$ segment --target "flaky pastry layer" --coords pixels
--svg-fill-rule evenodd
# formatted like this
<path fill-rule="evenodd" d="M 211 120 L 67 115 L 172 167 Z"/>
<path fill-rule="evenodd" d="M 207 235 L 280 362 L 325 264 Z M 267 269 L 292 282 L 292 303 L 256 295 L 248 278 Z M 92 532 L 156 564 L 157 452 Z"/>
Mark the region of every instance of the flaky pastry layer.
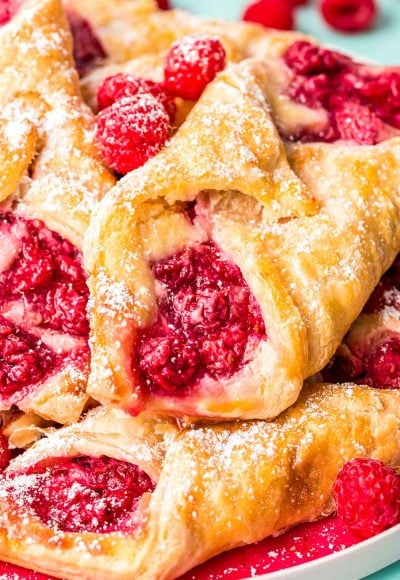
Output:
<path fill-rule="evenodd" d="M 374 147 L 361 147 L 343 143 L 295 145 L 288 148 L 288 157 L 272 121 L 267 97 L 268 71 L 260 62 L 245 61 L 229 67 L 210 85 L 167 147 L 143 167 L 125 177 L 106 196 L 95 211 L 86 240 L 86 264 L 91 276 L 92 371 L 89 384 L 89 394 L 104 404 L 118 404 L 129 410 L 217 418 L 269 418 L 277 415 L 295 401 L 305 378 L 319 371 L 330 359 L 350 325 L 359 313 L 382 274 L 391 264 L 400 247 L 399 165 L 400 139 L 392 139 Z M 219 381 L 210 392 L 198 389 L 181 397 L 146 395 L 139 389 L 132 368 L 132 353 L 139 330 L 150 325 L 157 316 L 155 284 L 150 262 L 173 254 L 186 244 L 194 243 L 182 213 L 182 204 L 201 199 L 209 236 L 239 268 L 261 307 L 267 338 L 262 354 L 256 353 L 253 362 L 228 381 Z"/>
<path fill-rule="evenodd" d="M 226 424 L 180 431 L 169 423 L 131 417 L 116 409 L 97 409 L 81 423 L 61 430 L 40 441 L 11 463 L 7 473 L 22 472 L 44 458 L 83 455 L 98 456 L 105 455 L 137 464 L 148 472 L 157 483 L 156 489 L 140 508 L 142 525 L 130 534 L 64 533 L 50 529 L 29 512 L 29 507 L 12 500 L 2 484 L 0 494 L 0 558 L 63 578 L 92 580 L 139 579 L 165 580 L 175 578 L 201 562 L 223 551 L 259 540 L 301 522 L 314 520 L 333 512 L 332 487 L 337 474 L 344 463 L 356 457 L 374 457 L 390 465 L 398 465 L 400 458 L 400 392 L 347 385 L 312 385 L 304 389 L 298 402 L 275 421 Z"/>

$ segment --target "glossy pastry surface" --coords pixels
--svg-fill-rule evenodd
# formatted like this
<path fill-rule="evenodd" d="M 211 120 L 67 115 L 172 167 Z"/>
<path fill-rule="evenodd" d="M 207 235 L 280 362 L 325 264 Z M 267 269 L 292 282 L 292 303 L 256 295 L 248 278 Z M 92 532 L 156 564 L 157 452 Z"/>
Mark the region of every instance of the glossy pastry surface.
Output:
<path fill-rule="evenodd" d="M 80 248 L 84 231 L 95 203 L 114 182 L 114 178 L 101 162 L 92 142 L 91 131 L 94 125 L 94 117 L 81 99 L 77 74 L 73 65 L 70 33 L 60 4 L 51 0 L 24 1 L 0 30 L 1 63 L 0 98 L 3 119 L 1 123 L 0 140 L 1 173 L 3 206 L 0 214 L 1 250 L 0 284 L 1 354 L 0 407 L 4 410 L 16 404 L 24 411 L 33 412 L 60 423 L 68 423 L 78 419 L 87 401 L 85 389 L 89 366 L 88 329 L 86 310 L 88 292 Z"/>
<path fill-rule="evenodd" d="M 332 356 L 352 321 L 356 318 L 382 273 L 391 265 L 399 246 L 398 166 L 400 141 L 397 137 L 371 147 L 339 142 L 283 145 L 273 122 L 267 98 L 268 71 L 260 62 L 248 61 L 229 67 L 210 84 L 168 146 L 144 166 L 122 179 L 97 207 L 87 234 L 86 265 L 91 275 L 92 370 L 88 392 L 103 404 L 115 403 L 136 414 L 142 410 L 195 417 L 272 418 L 295 401 L 304 379 L 318 372 Z"/>
<path fill-rule="evenodd" d="M 133 418 L 116 409 L 94 411 L 82 423 L 66 428 L 40 441 L 11 464 L 1 482 L 0 527 L 0 557 L 63 578 L 107 579 L 116 578 L 175 578 L 197 564 L 222 551 L 258 540 L 303 521 L 311 521 L 333 511 L 332 488 L 336 475 L 344 463 L 355 457 L 375 457 L 390 465 L 397 465 L 400 457 L 400 393 L 347 385 L 341 386 L 316 385 L 305 388 L 297 404 L 275 421 L 228 424 L 180 432 L 169 423 Z M 95 474 L 106 473 L 105 469 L 128 469 L 132 465 L 147 476 L 139 483 L 144 494 L 131 512 L 123 514 L 125 523 L 119 532 L 84 531 L 99 525 L 97 516 L 84 520 L 90 504 L 96 506 L 102 488 L 97 484 L 97 492 L 88 496 L 75 493 L 68 502 L 60 504 L 66 479 L 58 479 L 67 461 L 75 466 L 66 478 L 93 490 Z M 79 531 L 68 531 L 68 515 L 73 512 L 80 505 Z M 90 480 L 84 477 L 86 466 L 91 466 L 94 474 Z M 46 498 L 46 493 L 51 493 L 52 503 Z"/>

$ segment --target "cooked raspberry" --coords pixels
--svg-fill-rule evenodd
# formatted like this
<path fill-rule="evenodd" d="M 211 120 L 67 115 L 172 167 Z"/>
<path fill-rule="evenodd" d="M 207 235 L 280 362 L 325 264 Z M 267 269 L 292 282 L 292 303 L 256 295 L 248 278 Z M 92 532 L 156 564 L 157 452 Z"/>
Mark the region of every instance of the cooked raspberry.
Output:
<path fill-rule="evenodd" d="M 243 20 L 260 24 L 266 27 L 287 30 L 292 30 L 294 27 L 294 17 L 293 8 L 295 4 L 292 0 L 258 0 L 247 7 L 243 14 Z"/>
<path fill-rule="evenodd" d="M 164 67 L 165 85 L 168 92 L 172 95 L 189 100 L 197 100 L 200 96 L 206 87 L 225 66 L 226 55 L 224 47 L 218 39 L 206 36 L 198 36 L 194 35 L 184 37 L 172 45 L 166 57 Z"/>
<path fill-rule="evenodd" d="M 120 174 L 125 174 L 141 166 L 150 158 L 157 154 L 165 144 L 169 136 L 171 128 L 168 115 L 162 104 L 153 96 L 149 94 L 139 94 L 135 96 L 124 98 L 100 112 L 97 118 L 96 139 L 97 145 L 107 163 Z"/>
<path fill-rule="evenodd" d="M 0 304 L 23 298 L 24 303 L 35 311 L 40 325 L 57 331 L 61 331 L 86 337 L 88 333 L 88 324 L 86 320 L 86 305 L 88 298 L 88 289 L 86 285 L 86 275 L 83 269 L 81 254 L 73 245 L 45 227 L 39 220 L 26 220 L 9 213 L 0 215 L 0 227 L 2 235 L 0 239 L 0 249 L 3 254 L 6 247 L 11 247 L 18 238 L 20 246 L 8 268 L 0 274 Z"/>
<path fill-rule="evenodd" d="M 25 242 L 22 248 L 20 257 L 18 267 L 13 270 L 12 283 L 16 292 L 26 292 L 32 290 L 39 289 L 40 287 L 48 285 L 52 278 L 55 268 L 54 260 L 50 252 L 43 246 L 37 238 L 32 238 Z"/>
<path fill-rule="evenodd" d="M 0 395 L 3 403 L 15 404 L 62 366 L 68 357 L 72 357 L 76 365 L 80 367 L 87 364 L 88 352 L 88 325 L 86 314 L 88 291 L 80 253 L 74 246 L 49 229 L 39 220 L 27 220 L 9 213 L 0 214 L 0 254 L 2 258 L 2 270 L 0 274 L 0 366 Z M 83 338 L 79 347 L 68 349 L 68 345 L 74 345 L 75 337 Z"/>
<path fill-rule="evenodd" d="M 327 23 L 334 28 L 343 32 L 359 32 L 367 30 L 371 28 L 375 22 L 378 12 L 378 8 L 375 0 L 322 0 L 320 5 L 322 14 Z"/>
<path fill-rule="evenodd" d="M 400 522 L 400 477 L 393 469 L 374 459 L 364 458 L 357 458 L 345 464 L 338 474 L 334 487 L 334 493 L 338 515 L 355 535 L 362 538 L 371 537 Z"/>
<path fill-rule="evenodd" d="M 189 287 L 183 287 L 177 293 L 173 301 L 173 310 L 183 329 L 190 329 L 196 334 L 205 334 L 222 327 L 229 318 L 229 292 L 226 290 L 211 288 L 205 288 L 197 291 L 193 288 Z"/>
<path fill-rule="evenodd" d="M 96 64 L 100 60 L 105 58 L 107 54 L 100 41 L 95 34 L 89 22 L 83 18 L 77 13 L 69 9 L 67 15 L 73 38 L 73 54 L 78 72 L 81 77 L 88 73 Z"/>
<path fill-rule="evenodd" d="M 372 145 L 378 143 L 382 125 L 381 121 L 369 110 L 369 108 L 354 102 L 349 101 L 343 103 L 340 109 L 334 112 L 334 116 L 337 128 L 342 139 L 353 141 L 361 145 Z"/>
<path fill-rule="evenodd" d="M 238 370 L 243 360 L 245 350 L 248 340 L 247 334 L 241 330 L 239 326 L 225 329 L 217 335 L 212 335 L 201 343 L 201 355 L 202 361 L 208 372 L 213 378 L 222 378 L 231 375 Z"/>
<path fill-rule="evenodd" d="M 184 251 L 178 253 L 174 256 L 165 260 L 161 260 L 153 265 L 153 271 L 156 279 L 164 283 L 175 292 L 181 285 L 193 282 L 196 276 L 194 249 L 188 246 Z"/>
<path fill-rule="evenodd" d="M 245 364 L 245 353 L 248 346 L 257 345 L 266 335 L 260 307 L 243 278 L 239 268 L 230 262 L 211 241 L 185 248 L 176 254 L 154 264 L 152 269 L 161 290 L 158 302 L 159 317 L 156 323 L 141 333 L 138 349 L 133 354 L 132 367 L 138 372 L 139 381 L 144 390 L 185 395 L 206 374 L 216 378 L 229 377 Z"/>
<path fill-rule="evenodd" d="M 364 313 L 376 313 L 381 311 L 387 307 L 394 308 L 400 312 L 400 287 L 393 284 L 385 277 L 377 286 L 368 301 L 363 310 Z"/>
<path fill-rule="evenodd" d="M 151 94 L 160 101 L 165 108 L 170 118 L 172 124 L 176 113 L 176 106 L 173 97 L 168 95 L 163 84 L 131 75 L 122 73 L 118 74 L 108 77 L 103 81 L 98 90 L 97 95 L 98 106 L 99 110 L 106 108 L 125 97 L 136 96 L 134 95 L 147 93 Z"/>
<path fill-rule="evenodd" d="M 288 49 L 284 55 L 284 60 L 288 67 L 298 74 L 307 76 L 333 72 L 339 70 L 342 66 L 344 57 L 335 52 L 317 46 L 308 41 L 295 41 Z"/>
<path fill-rule="evenodd" d="M 373 105 L 379 117 L 389 124 L 400 129 L 400 72 L 388 71 L 372 78 L 367 79 L 363 84 L 360 91 L 364 98 Z"/>
<path fill-rule="evenodd" d="M 361 381 L 375 387 L 396 389 L 400 389 L 400 337 L 393 337 L 381 343 L 370 353 L 366 357 L 364 363 L 366 376 L 362 377 Z"/>
<path fill-rule="evenodd" d="M 43 311 L 46 313 L 47 317 L 48 326 L 56 330 L 60 328 L 68 333 L 84 336 L 88 334 L 89 328 L 86 312 L 87 297 L 86 292 L 83 293 L 69 284 L 62 283 L 60 284 L 54 284 L 48 292 L 46 296 L 46 303 Z"/>
<path fill-rule="evenodd" d="M 158 337 L 143 341 L 139 352 L 140 360 L 139 366 L 141 370 L 147 378 L 146 381 L 150 387 L 155 386 L 162 389 L 162 391 L 173 394 L 178 393 L 188 385 L 198 371 L 199 359 L 196 349 L 185 341 L 177 337 L 169 336 L 167 337 Z"/>
<path fill-rule="evenodd" d="M 9 450 L 8 442 L 7 438 L 1 433 L 0 434 L 0 471 L 3 471 L 8 465 L 10 461 L 11 457 L 10 448 Z"/>
<path fill-rule="evenodd" d="M 116 531 L 129 531 L 135 527 L 134 515 L 143 494 L 153 492 L 155 485 L 149 476 L 136 465 L 103 456 L 98 458 L 85 456 L 80 456 L 73 458 L 51 458 L 31 467 L 28 471 L 30 485 L 26 485 L 23 491 L 18 490 L 18 494 L 25 494 L 29 500 L 29 505 L 33 511 L 44 523 L 52 528 L 66 532 L 85 532 L 106 533 Z M 14 489 L 18 489 L 18 477 L 26 474 L 11 475 L 8 479 L 10 492 L 12 495 L 14 478 L 17 483 Z"/>
<path fill-rule="evenodd" d="M 336 383 L 353 382 L 362 374 L 364 369 L 362 360 L 356 356 L 348 349 L 335 355 L 328 365 L 323 369 L 321 373 L 324 381 L 329 382 Z"/>
<path fill-rule="evenodd" d="M 0 316 L 0 394 L 12 394 L 31 384 L 38 383 L 49 371 L 54 366 L 56 357 L 53 352 L 49 349 L 36 338 L 23 331 Z"/>
<path fill-rule="evenodd" d="M 8 23 L 16 13 L 18 9 L 18 4 L 17 0 L 0 0 L 0 27 Z"/>
<path fill-rule="evenodd" d="M 298 134 L 285 135 L 290 140 L 334 142 L 339 139 L 351 140 L 361 145 L 372 145 L 383 140 L 390 134 L 385 127 L 384 123 L 397 127 L 400 122 L 400 73 L 395 70 L 383 72 L 357 63 L 339 53 L 320 48 L 306 41 L 298 41 L 287 50 L 283 57 L 286 64 L 292 72 L 286 94 L 296 101 L 311 108 L 326 110 L 327 122 L 325 127 L 316 131 L 311 128 L 305 129 Z"/>

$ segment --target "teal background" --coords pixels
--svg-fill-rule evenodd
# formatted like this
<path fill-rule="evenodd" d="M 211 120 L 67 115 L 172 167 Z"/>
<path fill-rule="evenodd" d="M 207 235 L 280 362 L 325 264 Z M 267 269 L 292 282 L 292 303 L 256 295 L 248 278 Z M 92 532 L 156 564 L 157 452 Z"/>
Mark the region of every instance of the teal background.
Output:
<path fill-rule="evenodd" d="M 354 52 L 367 59 L 384 64 L 400 64 L 400 0 L 380 0 L 380 17 L 374 30 L 361 34 L 351 35 L 338 34 L 324 24 L 317 10 L 311 5 L 297 10 L 297 28 L 306 33 L 313 35 L 326 42 L 349 51 Z M 194 12 L 218 18 L 233 19 L 239 18 L 245 5 L 249 3 L 249 0 L 172 0 L 174 5 L 191 10 Z M 369 576 L 367 580 L 400 580 L 400 562 L 374 575 Z"/>
<path fill-rule="evenodd" d="M 372 32 L 354 35 L 339 34 L 328 28 L 321 19 L 318 12 L 312 6 L 298 9 L 298 28 L 306 33 L 314 35 L 324 41 L 357 53 L 369 59 L 386 64 L 400 64 L 400 0 L 379 0 L 381 14 L 377 25 Z M 175 6 L 183 7 L 205 15 L 222 18 L 235 19 L 239 18 L 244 6 L 249 3 L 249 0 L 171 0 Z"/>

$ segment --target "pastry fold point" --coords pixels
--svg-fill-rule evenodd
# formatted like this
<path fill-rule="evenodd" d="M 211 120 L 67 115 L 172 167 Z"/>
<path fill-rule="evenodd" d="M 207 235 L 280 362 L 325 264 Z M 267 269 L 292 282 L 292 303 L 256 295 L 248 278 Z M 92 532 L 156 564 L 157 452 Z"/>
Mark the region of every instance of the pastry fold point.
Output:
<path fill-rule="evenodd" d="M 12 461 L 0 485 L 0 558 L 66 579 L 172 579 L 220 552 L 257 541 L 302 522 L 316 520 L 333 512 L 332 487 L 338 472 L 347 461 L 357 457 L 374 457 L 389 465 L 398 465 L 400 458 L 400 392 L 347 385 L 316 384 L 305 387 L 297 403 L 274 421 L 221 424 L 180 431 L 172 423 L 141 417 L 134 418 L 117 409 L 96 409 L 81 423 L 65 428 L 42 439 L 22 455 Z M 131 530 L 120 533 L 66 532 L 44 524 L 24 498 L 32 497 L 30 489 L 35 486 L 35 465 L 50 465 L 75 456 L 106 457 L 137 465 L 152 478 L 156 490 L 143 496 L 136 509 L 135 521 L 140 523 Z M 57 510 L 57 500 L 53 496 L 53 505 Z M 51 466 L 48 476 L 51 485 Z"/>
<path fill-rule="evenodd" d="M 268 75 L 263 65 L 252 60 L 229 66 L 207 89 L 167 147 L 143 167 L 125 177 L 102 201 L 94 213 L 86 238 L 86 266 L 90 273 L 92 346 L 92 370 L 89 382 L 89 394 L 104 404 L 117 404 L 134 413 L 144 410 L 168 415 L 217 418 L 272 418 L 294 402 L 305 378 L 318 372 L 328 362 L 381 276 L 399 251 L 400 237 L 399 218 L 398 140 L 392 139 L 374 147 L 311 144 L 288 146 L 289 160 L 271 117 L 265 94 Z M 225 312 L 218 290 L 229 294 L 230 283 L 223 276 L 215 288 L 203 266 L 192 266 L 210 243 L 220 252 L 218 256 L 239 267 L 243 287 L 228 297 L 230 313 L 226 327 L 215 331 L 212 312 Z M 240 360 L 241 339 L 233 339 L 232 328 L 237 329 L 251 310 L 250 305 L 233 323 L 236 297 L 242 291 L 262 318 L 256 339 L 251 335 Z M 204 268 L 194 281 L 182 260 L 191 268 Z"/>
<path fill-rule="evenodd" d="M 0 29 L 1 54 L 0 97 L 4 117 L 15 125 L 13 131 L 18 129 L 17 123 L 22 123 L 24 119 L 35 127 L 38 133 L 37 154 L 30 176 L 18 209 L 26 215 L 44 220 L 49 227 L 58 232 L 78 246 L 82 246 L 82 238 L 94 205 L 113 184 L 115 179 L 101 162 L 92 141 L 94 125 L 94 117 L 82 100 L 79 87 L 79 82 L 72 58 L 72 39 L 60 2 L 56 0 L 28 0 L 23 2 L 11 21 Z"/>
<path fill-rule="evenodd" d="M 85 264 L 91 274 L 92 372 L 89 389 L 92 396 L 104 403 L 119 403 L 135 412 L 143 408 L 170 413 L 216 417 L 272 417 L 293 403 L 303 380 L 295 372 L 305 355 L 303 338 L 305 329 L 296 307 L 284 287 L 277 269 L 265 250 L 264 233 L 256 224 L 264 219 L 270 226 L 316 214 L 318 205 L 289 166 L 262 90 L 263 66 L 250 60 L 228 68 L 210 85 L 185 122 L 165 149 L 141 168 L 122 179 L 97 208 L 86 239 Z M 137 332 L 155 321 L 157 309 L 153 274 L 149 265 L 174 254 L 184 247 L 204 244 L 208 238 L 216 244 L 233 263 L 239 266 L 246 284 L 260 305 L 268 339 L 257 342 L 252 363 L 254 370 L 247 371 L 245 364 L 240 378 L 234 378 L 230 392 L 213 379 L 204 393 L 188 394 L 181 398 L 146 397 L 133 385 L 132 355 Z M 232 211 L 236 214 L 235 197 L 254 208 L 253 222 L 235 223 L 229 218 Z M 264 384 L 264 376 L 274 375 L 277 388 L 271 389 Z M 194 204 L 196 215 L 192 224 L 188 216 L 188 204 Z M 218 399 L 211 393 L 214 386 L 218 392 Z"/>

